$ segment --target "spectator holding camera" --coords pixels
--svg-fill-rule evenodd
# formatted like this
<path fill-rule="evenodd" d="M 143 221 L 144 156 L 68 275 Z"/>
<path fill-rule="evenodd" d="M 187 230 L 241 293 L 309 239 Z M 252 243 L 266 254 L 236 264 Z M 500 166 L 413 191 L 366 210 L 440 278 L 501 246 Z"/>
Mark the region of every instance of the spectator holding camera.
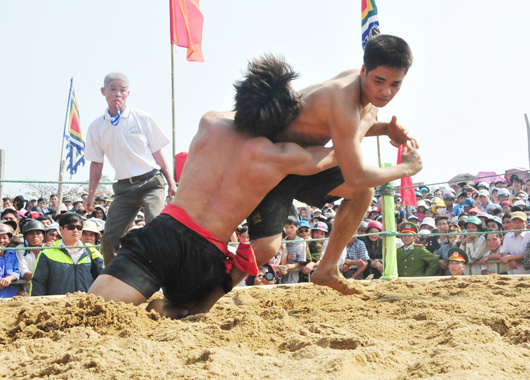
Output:
<path fill-rule="evenodd" d="M 272 266 L 268 263 L 267 263 L 260 267 L 257 275 L 253 276 L 249 275 L 246 280 L 246 286 L 269 285 L 278 284 L 280 281 L 278 275 Z"/>

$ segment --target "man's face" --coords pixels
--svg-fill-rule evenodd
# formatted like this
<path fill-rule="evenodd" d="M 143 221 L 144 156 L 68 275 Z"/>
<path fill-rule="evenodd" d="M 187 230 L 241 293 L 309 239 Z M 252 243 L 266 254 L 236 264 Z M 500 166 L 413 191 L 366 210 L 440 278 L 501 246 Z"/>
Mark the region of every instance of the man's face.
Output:
<path fill-rule="evenodd" d="M 96 235 L 94 232 L 90 231 L 82 231 L 81 242 L 84 244 L 90 244 L 94 245 L 96 240 Z"/>
<path fill-rule="evenodd" d="M 465 198 L 466 200 L 467 196 L 459 196 L 458 199 L 458 203 L 462 205 L 465 201 Z"/>
<path fill-rule="evenodd" d="M 51 230 L 47 232 L 45 238 L 45 243 L 52 241 L 54 242 L 61 238 L 57 230 Z"/>
<path fill-rule="evenodd" d="M 449 263 L 448 268 L 452 276 L 458 276 L 462 275 L 465 265 L 462 261 L 456 260 L 449 260 Z"/>
<path fill-rule="evenodd" d="M 325 232 L 321 230 L 312 230 L 312 235 L 313 239 L 322 239 L 326 237 L 325 234 Z"/>
<path fill-rule="evenodd" d="M 380 66 L 367 73 L 366 68 L 363 64 L 361 71 L 362 100 L 363 104 L 371 103 L 377 107 L 383 107 L 387 105 L 399 91 L 405 75 L 403 70 Z"/>
<path fill-rule="evenodd" d="M 482 205 L 487 206 L 489 202 L 489 196 L 484 195 L 480 195 L 479 198 Z"/>
<path fill-rule="evenodd" d="M 38 203 L 39 206 L 44 209 L 48 206 L 47 205 L 46 201 L 42 201 Z"/>
<path fill-rule="evenodd" d="M 42 245 L 44 239 L 44 235 L 42 231 L 38 230 L 34 230 L 26 233 L 24 236 L 30 247 L 37 247 Z"/>
<path fill-rule="evenodd" d="M 11 213 L 8 213 L 4 214 L 4 215 L 3 219 L 7 221 L 15 221 L 17 224 L 18 226 L 18 221 L 15 215 Z"/>
<path fill-rule="evenodd" d="M 284 229 L 287 235 L 290 239 L 295 239 L 297 233 L 298 227 L 294 225 L 288 224 L 284 226 Z"/>
<path fill-rule="evenodd" d="M 486 226 L 488 231 L 498 231 L 499 229 L 499 228 L 498 224 L 494 221 L 491 220 L 487 222 Z M 490 236 L 489 234 L 488 236 Z"/>
<path fill-rule="evenodd" d="M 300 212 L 301 217 L 307 219 L 307 209 L 303 208 L 305 209 L 301 209 Z"/>
<path fill-rule="evenodd" d="M 494 253 L 500 246 L 502 241 L 501 240 L 496 234 L 488 234 L 487 237 L 487 244 L 491 251 L 492 250 Z"/>
<path fill-rule="evenodd" d="M 3 201 L 3 205 L 4 209 L 10 207 L 12 207 L 12 203 L 10 199 L 5 200 Z"/>
<path fill-rule="evenodd" d="M 451 199 L 444 199 L 444 203 L 445 203 L 447 208 L 449 208 L 453 207 L 453 200 Z"/>
<path fill-rule="evenodd" d="M 121 112 L 126 108 L 126 102 L 130 92 L 129 93 L 127 82 L 120 80 L 114 80 L 109 82 L 106 87 L 101 87 L 101 92 L 105 98 L 109 107 L 113 112 L 117 112 L 116 104 L 118 101 Z"/>
<path fill-rule="evenodd" d="M 511 220 L 511 226 L 512 230 L 514 230 L 525 229 L 527 225 L 527 222 L 522 220 L 518 218 L 514 218 L 516 219 Z"/>
<path fill-rule="evenodd" d="M 416 235 L 408 233 L 402 236 L 401 237 L 402 242 L 407 246 L 409 246 L 415 239 Z"/>
<path fill-rule="evenodd" d="M 57 207 L 58 199 L 58 198 L 54 196 L 55 197 L 51 197 L 50 200 L 50 202 L 53 207 Z"/>
<path fill-rule="evenodd" d="M 47 219 L 44 219 L 41 221 L 45 228 L 49 226 L 50 224 L 51 226 L 51 221 Z"/>
<path fill-rule="evenodd" d="M 509 195 L 499 195 L 498 198 L 499 198 L 499 202 L 507 201 L 509 197 Z"/>
<path fill-rule="evenodd" d="M 303 226 L 298 229 L 298 233 L 301 238 L 306 239 L 310 239 L 310 231 L 308 227 Z"/>
<path fill-rule="evenodd" d="M 449 225 L 447 220 L 439 220 L 436 225 L 439 232 L 440 233 L 445 233 L 448 231 Z"/>
<path fill-rule="evenodd" d="M 503 228 L 506 232 L 507 231 L 512 229 L 511 221 L 509 217 L 503 219 Z"/>
<path fill-rule="evenodd" d="M 78 220 L 74 223 L 68 224 L 63 227 L 59 227 L 62 236 L 64 241 L 77 241 L 81 235 L 81 233 L 83 226 Z"/>

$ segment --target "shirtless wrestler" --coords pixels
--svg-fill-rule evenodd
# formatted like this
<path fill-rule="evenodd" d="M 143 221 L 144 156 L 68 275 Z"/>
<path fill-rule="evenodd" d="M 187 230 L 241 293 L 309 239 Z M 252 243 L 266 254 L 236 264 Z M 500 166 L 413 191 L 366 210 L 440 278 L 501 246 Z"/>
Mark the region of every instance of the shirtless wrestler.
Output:
<path fill-rule="evenodd" d="M 412 53 L 407 43 L 401 38 L 388 35 L 378 35 L 367 43 L 364 55 L 364 64 L 361 69 L 346 71 L 327 81 L 307 87 L 298 92 L 301 106 L 297 116 L 286 129 L 273 137 L 273 141 L 294 142 L 302 146 L 326 145 L 332 139 L 339 166 L 308 177 L 289 175 L 269 193 L 247 220 L 249 224 L 249 233 L 258 264 L 265 263 L 278 252 L 281 240 L 281 231 L 294 199 L 321 208 L 325 203 L 344 198 L 336 215 L 326 254 L 311 279 L 316 284 L 329 286 L 345 294 L 355 294 L 357 290 L 352 283 L 341 276 L 337 264 L 343 249 L 360 224 L 373 197 L 373 188 L 399 178 L 414 175 L 422 169 L 421 159 L 416 150 L 418 146 L 416 140 L 408 135 L 408 131 L 399 125 L 395 116 L 387 123 L 374 121 L 378 108 L 386 106 L 399 91 L 405 76 L 412 63 Z M 403 157 L 406 162 L 386 169 L 365 165 L 360 144 L 364 136 L 387 135 L 395 147 L 405 143 L 410 154 Z M 257 90 L 253 96 L 247 95 L 256 75 L 268 76 L 254 68 L 251 63 L 246 77 L 236 85 L 236 99 L 248 96 L 257 107 L 245 107 L 245 112 L 238 112 L 235 118 L 236 124 L 252 123 L 260 119 L 259 103 L 264 99 Z M 222 294 L 218 289 L 202 302 L 204 311 L 211 307 Z M 236 271 L 232 273 L 234 281 L 240 281 L 245 275 Z"/>
<path fill-rule="evenodd" d="M 139 305 L 162 287 L 166 299 L 152 302 L 148 307 L 170 317 L 177 318 L 205 310 L 203 306 L 196 308 L 195 304 L 217 287 L 224 293 L 230 291 L 234 282 L 227 272 L 231 265 L 249 273 L 257 269 L 253 252 L 236 255 L 236 260 L 227 260 L 226 246 L 233 231 L 256 207 L 268 192 L 288 174 L 311 175 L 337 165 L 332 148 L 316 147 L 303 148 L 293 143 L 272 143 L 269 137 L 286 127 L 296 114 L 299 100 L 289 84 L 295 74 L 287 64 L 273 58 L 262 67 L 271 74 L 267 81 L 257 84 L 269 93 L 270 107 L 264 106 L 268 111 L 263 123 L 247 124 L 242 128 L 234 124 L 234 112 L 209 112 L 201 119 L 198 131 L 191 143 L 175 199 L 161 214 L 143 228 L 131 231 L 121 239 L 121 247 L 115 259 L 108 265 L 90 288 L 89 293 L 103 296 L 106 300 L 122 301 Z M 251 249 L 249 245 L 240 245 L 242 249 Z"/>

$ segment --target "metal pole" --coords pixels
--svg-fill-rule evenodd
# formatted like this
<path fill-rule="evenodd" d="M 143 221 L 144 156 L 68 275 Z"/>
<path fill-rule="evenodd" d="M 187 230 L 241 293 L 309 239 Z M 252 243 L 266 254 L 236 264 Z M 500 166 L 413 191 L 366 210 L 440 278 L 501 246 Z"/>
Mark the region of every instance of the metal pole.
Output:
<path fill-rule="evenodd" d="M 0 150 L 0 179 L 2 180 L 6 179 L 4 178 L 5 162 L 5 150 L 1 149 Z M 4 183 L 2 182 L 0 182 L 0 201 L 3 197 L 3 189 Z"/>
<path fill-rule="evenodd" d="M 175 51 L 173 44 L 171 44 L 171 83 L 172 105 L 172 153 L 173 175 L 175 182 L 177 177 L 176 174 L 175 160 L 176 152 L 176 132 L 175 123 L 176 125 L 175 116 L 175 103 L 174 80 L 174 49 Z"/>
<path fill-rule="evenodd" d="M 68 121 L 68 111 L 69 111 L 73 80 L 72 76 L 70 84 L 68 100 L 66 110 L 65 120 L 63 132 L 62 137 L 62 144 L 60 158 L 60 162 L 59 181 L 63 181 L 64 174 L 63 173 L 63 160 L 64 146 L 66 130 L 66 126 Z M 58 193 L 62 194 L 62 184 L 61 182 L 58 186 Z M 62 200 L 62 199 L 59 195 L 59 201 L 58 206 Z"/>
<path fill-rule="evenodd" d="M 528 115 L 526 114 L 524 114 L 524 119 L 526 122 L 526 133 L 528 141 L 528 164 L 529 164 L 528 168 L 530 169 L 530 123 L 528 123 Z"/>
<path fill-rule="evenodd" d="M 60 167 L 59 182 L 61 182 L 64 180 L 64 177 L 67 165 L 66 160 L 61 160 Z M 57 207 L 59 208 L 62 203 L 63 197 L 63 184 L 59 183 L 58 188 L 58 205 Z M 59 210 L 58 208 L 57 210 L 57 214 L 60 214 Z"/>

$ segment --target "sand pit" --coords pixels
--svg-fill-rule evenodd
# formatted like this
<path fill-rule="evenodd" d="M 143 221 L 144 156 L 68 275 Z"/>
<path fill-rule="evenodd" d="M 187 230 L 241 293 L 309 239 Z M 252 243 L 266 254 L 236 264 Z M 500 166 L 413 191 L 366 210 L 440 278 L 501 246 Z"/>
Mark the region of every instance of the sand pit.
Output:
<path fill-rule="evenodd" d="M 307 379 L 399 379 L 422 378 L 449 379 L 528 379 L 530 371 L 530 278 L 491 277 L 447 278 L 438 281 L 420 282 L 393 281 L 368 284 L 362 296 L 343 296 L 329 289 L 308 285 L 285 288 L 236 290 L 221 300 L 211 313 L 174 321 L 159 317 L 155 312 L 148 313 L 141 307 L 104 302 L 96 297 L 77 294 L 55 299 L 15 299 L 0 303 L 0 378 L 20 379 L 39 378 L 62 379 L 220 379 L 231 378 L 280 379 L 302 378 Z"/>

